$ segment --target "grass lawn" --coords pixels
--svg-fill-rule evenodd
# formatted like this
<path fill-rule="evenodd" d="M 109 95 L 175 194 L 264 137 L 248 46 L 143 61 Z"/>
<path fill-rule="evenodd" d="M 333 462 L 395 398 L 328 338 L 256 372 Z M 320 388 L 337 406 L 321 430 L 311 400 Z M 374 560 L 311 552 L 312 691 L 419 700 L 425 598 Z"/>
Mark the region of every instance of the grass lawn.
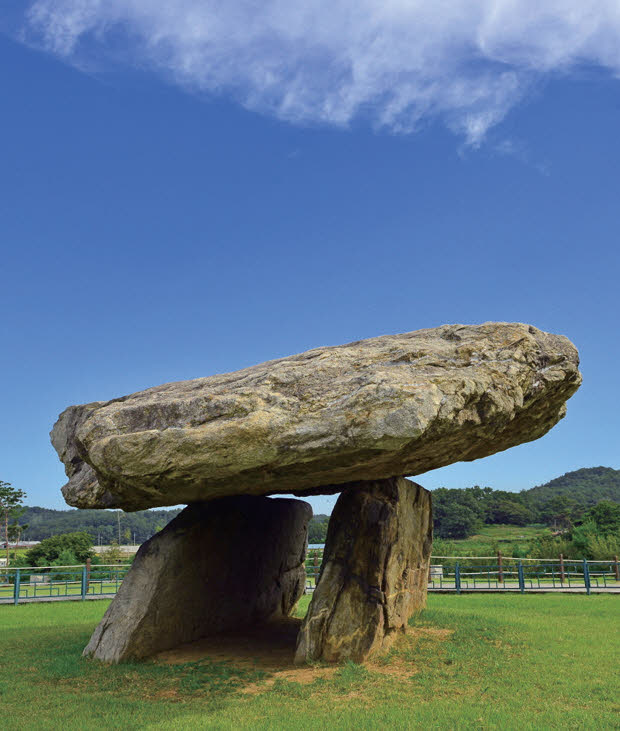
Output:
<path fill-rule="evenodd" d="M 178 664 L 149 663 L 108 666 L 82 659 L 80 654 L 108 601 L 0 606 L 0 729 L 27 729 L 237 729 L 419 728 L 466 729 L 618 728 L 619 691 L 616 659 L 620 656 L 618 596 L 541 595 L 430 595 L 428 609 L 413 620 L 411 633 L 385 660 L 366 666 L 349 664 L 335 668 L 318 667 L 280 672 L 251 665 L 203 660 Z M 300 612 L 305 611 L 309 598 L 303 598 Z"/>
<path fill-rule="evenodd" d="M 531 541 L 538 536 L 551 533 L 550 528 L 540 525 L 517 526 L 496 524 L 498 525 L 484 525 L 479 532 L 465 539 L 441 541 L 437 539 L 434 551 L 437 555 L 460 555 L 493 556 L 499 548 L 505 556 L 510 556 L 514 550 L 525 553 L 528 549 Z"/>

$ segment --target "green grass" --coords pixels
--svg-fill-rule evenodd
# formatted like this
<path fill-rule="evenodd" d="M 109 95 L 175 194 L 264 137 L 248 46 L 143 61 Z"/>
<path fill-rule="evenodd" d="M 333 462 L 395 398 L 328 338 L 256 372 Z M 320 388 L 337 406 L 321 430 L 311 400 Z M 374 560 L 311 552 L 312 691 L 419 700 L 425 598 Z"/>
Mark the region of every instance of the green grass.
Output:
<path fill-rule="evenodd" d="M 436 539 L 433 551 L 435 555 L 474 556 L 493 556 L 500 549 L 505 556 L 511 556 L 515 550 L 518 555 L 526 555 L 532 540 L 544 534 L 550 534 L 550 528 L 537 525 L 524 526 L 504 525 L 497 525 L 484 525 L 479 532 L 466 539 L 458 540 L 446 540 Z"/>
<path fill-rule="evenodd" d="M 618 727 L 618 682 L 616 662 L 619 655 L 618 597 L 563 595 L 431 595 L 428 609 L 412 621 L 413 635 L 381 663 L 367 667 L 348 663 L 327 678 L 319 676 L 307 683 L 272 677 L 264 670 L 208 661 L 163 666 L 152 663 L 107 666 L 79 656 L 108 601 L 0 606 L 0 727 L 7 731 L 22 729 L 238 729 L 330 729 L 423 728 L 456 729 L 597 729 Z M 256 690 L 252 695 L 241 691 L 251 683 Z M 309 599 L 305 597 L 299 610 L 305 611 Z"/>

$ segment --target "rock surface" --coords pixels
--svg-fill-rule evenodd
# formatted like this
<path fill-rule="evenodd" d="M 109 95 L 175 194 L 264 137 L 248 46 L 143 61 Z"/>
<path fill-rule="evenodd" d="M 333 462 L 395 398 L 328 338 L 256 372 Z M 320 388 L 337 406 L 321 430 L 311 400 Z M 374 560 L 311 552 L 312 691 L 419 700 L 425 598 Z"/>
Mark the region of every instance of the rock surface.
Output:
<path fill-rule="evenodd" d="M 404 629 L 413 612 L 423 607 L 426 601 L 429 564 L 432 542 L 431 494 L 419 485 L 403 478 L 361 483 L 340 495 L 330 520 L 319 581 L 299 634 L 295 660 L 299 663 L 320 660 L 330 662 L 349 660 L 359 662 L 386 651 L 397 634 Z"/>
<path fill-rule="evenodd" d="M 333 492 L 346 482 L 419 474 L 457 461 L 476 459 L 540 437 L 565 414 L 565 402 L 580 385 L 577 350 L 565 337 L 548 334 L 524 324 L 488 323 L 476 326 L 452 325 L 318 349 L 228 374 L 163 385 L 114 400 L 71 407 L 61 415 L 52 432 L 52 441 L 70 478 L 63 491 L 67 503 L 83 508 L 119 507 L 130 510 L 208 500 L 234 494 L 256 494 Z"/>
<path fill-rule="evenodd" d="M 312 511 L 308 504 L 300 500 L 247 496 L 235 496 L 187 507 L 169 524 L 140 548 L 124 581 L 84 651 L 84 655 L 111 662 L 142 658 L 206 636 L 232 630 L 289 615 L 304 591 L 306 574 L 303 563 L 307 544 L 307 530 Z"/>

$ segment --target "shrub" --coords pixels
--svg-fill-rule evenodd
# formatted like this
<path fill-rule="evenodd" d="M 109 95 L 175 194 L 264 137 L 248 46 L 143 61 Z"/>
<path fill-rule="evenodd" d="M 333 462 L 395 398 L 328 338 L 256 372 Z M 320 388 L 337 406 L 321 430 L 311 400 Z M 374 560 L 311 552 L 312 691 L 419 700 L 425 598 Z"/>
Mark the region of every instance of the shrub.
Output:
<path fill-rule="evenodd" d="M 26 553 L 26 561 L 32 566 L 48 566 L 54 564 L 59 565 L 57 562 L 63 553 L 72 559 L 72 563 L 83 563 L 93 555 L 91 536 L 85 532 L 62 534 L 45 539 Z"/>

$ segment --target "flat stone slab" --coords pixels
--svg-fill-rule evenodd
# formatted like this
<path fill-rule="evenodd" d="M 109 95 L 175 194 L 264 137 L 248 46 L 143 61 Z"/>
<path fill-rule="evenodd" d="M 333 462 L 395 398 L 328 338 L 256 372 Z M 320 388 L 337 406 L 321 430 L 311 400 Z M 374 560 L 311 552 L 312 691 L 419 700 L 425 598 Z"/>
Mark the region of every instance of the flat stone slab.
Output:
<path fill-rule="evenodd" d="M 235 496 L 187 507 L 161 531 L 141 546 L 128 573 L 83 654 L 107 662 L 118 662 L 149 657 L 159 652 L 208 636 L 238 630 L 287 617 L 303 594 L 306 576 L 304 565 L 308 524 L 312 514 L 310 505 L 300 500 L 247 496 Z"/>
<path fill-rule="evenodd" d="M 474 460 L 542 436 L 565 415 L 565 402 L 581 384 L 576 348 L 565 337 L 549 334 L 524 324 L 490 323 L 474 326 L 452 325 L 317 349 L 228 374 L 163 385 L 117 399 L 71 407 L 62 413 L 52 432 L 52 442 L 66 468 L 69 481 L 62 490 L 67 503 L 78 507 L 138 509 L 208 500 L 234 494 L 316 493 L 338 491 L 343 483 L 418 474 L 461 460 Z"/>
<path fill-rule="evenodd" d="M 425 606 L 426 601 L 433 526 L 430 493 L 419 485 L 403 478 L 362 482 L 340 494 L 330 520 L 319 580 L 300 630 L 295 659 L 297 663 L 317 661 L 336 662 L 347 660 L 360 662 L 387 651 L 398 633 L 404 631 L 412 614 Z"/>

